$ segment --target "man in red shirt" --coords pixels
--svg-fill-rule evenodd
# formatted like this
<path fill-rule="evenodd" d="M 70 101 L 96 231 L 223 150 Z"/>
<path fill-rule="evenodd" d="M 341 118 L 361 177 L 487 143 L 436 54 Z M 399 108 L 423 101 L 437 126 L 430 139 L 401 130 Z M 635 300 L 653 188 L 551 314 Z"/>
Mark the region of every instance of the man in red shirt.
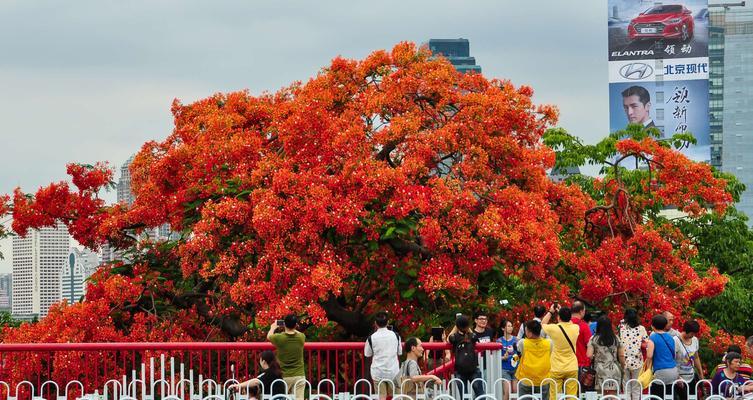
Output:
<path fill-rule="evenodd" d="M 579 334 L 575 345 L 576 349 L 576 356 L 578 361 L 579 373 L 579 378 L 583 367 L 589 367 L 592 361 L 587 356 L 587 347 L 592 335 L 589 326 L 583 319 L 585 317 L 586 311 L 584 303 L 580 301 L 575 301 L 572 305 L 572 317 L 571 322 L 579 327 Z M 584 390 L 591 389 L 583 387 Z"/>

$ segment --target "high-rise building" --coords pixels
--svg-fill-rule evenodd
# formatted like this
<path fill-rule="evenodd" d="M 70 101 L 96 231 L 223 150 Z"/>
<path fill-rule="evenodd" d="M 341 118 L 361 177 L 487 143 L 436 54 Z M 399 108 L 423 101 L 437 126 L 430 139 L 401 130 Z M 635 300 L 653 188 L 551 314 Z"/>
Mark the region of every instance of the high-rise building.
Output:
<path fill-rule="evenodd" d="M 51 304 L 59 302 L 61 298 L 60 278 L 61 267 L 67 259 L 69 253 L 71 239 L 66 226 L 59 221 L 55 227 L 49 227 L 29 231 L 26 237 L 14 236 L 12 244 L 12 263 L 13 269 L 12 292 L 13 299 L 12 306 L 12 314 L 20 318 L 30 318 L 34 316 L 45 317 Z"/>
<path fill-rule="evenodd" d="M 4 273 L 6 274 L 0 274 L 0 311 L 11 312 L 12 302 L 12 274 Z"/>
<path fill-rule="evenodd" d="M 117 201 L 120 203 L 124 203 L 130 206 L 134 203 L 135 198 L 131 189 L 131 181 L 130 166 L 135 156 L 133 154 L 121 167 L 121 176 L 118 185 Z M 168 224 L 164 224 L 164 225 L 143 231 L 143 235 L 155 240 L 173 239 L 177 238 L 177 234 L 171 231 Z M 113 259 L 121 259 L 117 253 L 113 255 Z"/>
<path fill-rule="evenodd" d="M 117 203 L 124 203 L 128 205 L 132 205 L 135 199 L 131 189 L 131 181 L 130 166 L 133 161 L 134 157 L 133 154 L 120 168 L 121 175 L 117 185 Z"/>
<path fill-rule="evenodd" d="M 79 301 L 86 294 L 86 280 L 95 272 L 98 265 L 98 254 L 87 250 L 80 250 L 76 248 L 71 248 L 68 258 L 65 263 L 61 267 L 61 296 L 71 304 Z"/>
<path fill-rule="evenodd" d="M 112 246 L 108 244 L 103 244 L 100 248 L 98 252 L 98 261 L 99 265 L 112 262 L 118 260 L 118 253 Z"/>
<path fill-rule="evenodd" d="M 753 11 L 737 9 L 724 9 L 710 12 L 709 54 L 710 62 L 710 93 L 711 149 L 711 164 L 733 174 L 747 187 L 737 208 L 753 218 Z M 748 221 L 753 225 L 753 220 Z"/>
<path fill-rule="evenodd" d="M 565 181 L 569 177 L 582 174 L 578 166 L 571 166 L 564 168 L 554 168 L 550 171 L 549 176 L 550 179 L 555 182 L 561 182 Z"/>
<path fill-rule="evenodd" d="M 428 43 L 429 50 L 434 54 L 440 54 L 447 58 L 457 70 L 464 73 L 471 71 L 481 73 L 481 66 L 477 65 L 474 57 L 470 56 L 470 47 L 468 39 L 458 38 L 460 39 L 430 39 Z"/>
<path fill-rule="evenodd" d="M 130 166 L 134 159 L 135 155 L 131 155 L 121 166 L 120 171 L 120 178 L 117 184 L 117 202 L 129 206 L 133 204 L 135 200 L 134 194 L 131 189 L 131 181 Z M 109 244 L 103 244 L 98 251 L 99 257 L 99 265 L 115 261 L 123 261 L 123 256 L 121 252 L 115 249 Z"/>

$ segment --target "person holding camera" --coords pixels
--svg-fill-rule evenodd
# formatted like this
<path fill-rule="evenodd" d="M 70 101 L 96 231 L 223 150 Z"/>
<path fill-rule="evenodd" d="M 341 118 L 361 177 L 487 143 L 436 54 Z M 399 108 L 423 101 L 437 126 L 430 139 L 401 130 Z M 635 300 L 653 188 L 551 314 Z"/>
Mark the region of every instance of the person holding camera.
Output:
<path fill-rule="evenodd" d="M 533 312 L 534 316 L 532 320 L 536 321 L 541 323 L 542 319 L 546 314 L 547 310 L 545 306 L 539 304 L 533 307 Z M 519 329 L 517 336 L 519 340 L 521 340 L 527 337 L 525 333 L 526 326 L 528 321 L 522 322 Z M 541 335 L 542 338 L 546 338 L 546 334 L 542 332 Z"/>
<path fill-rule="evenodd" d="M 555 397 L 564 389 L 564 393 L 569 396 L 578 396 L 578 361 L 576 355 L 575 343 L 577 342 L 580 331 L 580 327 L 571 322 L 572 313 L 570 307 L 561 307 L 555 302 L 550 308 L 542 320 L 543 331 L 548 335 L 552 342 L 553 348 L 551 360 L 551 369 L 550 376 L 555 382 L 555 387 L 551 394 Z M 551 319 L 556 313 L 559 318 L 559 323 L 550 323 Z"/>
<path fill-rule="evenodd" d="M 375 324 L 376 330 L 373 334 L 369 336 L 364 346 L 364 356 L 372 358 L 370 369 L 371 377 L 381 400 L 393 395 L 397 391 L 394 389 L 400 385 L 399 379 L 400 367 L 398 358 L 402 353 L 399 334 L 387 328 L 388 320 L 388 315 L 386 311 L 379 311 L 375 317 Z"/>
<path fill-rule="evenodd" d="M 456 320 L 456 324 L 448 336 L 448 341 L 452 346 L 455 359 L 455 377 L 464 383 L 463 392 L 472 388 L 476 398 L 485 395 L 484 385 L 481 381 L 482 374 L 478 366 L 478 355 L 476 354 L 475 347 L 477 340 L 474 336 L 470 326 L 469 318 L 463 315 L 459 315 Z"/>
<path fill-rule="evenodd" d="M 277 321 L 273 322 L 267 335 L 267 339 L 275 346 L 282 373 L 283 379 L 288 387 L 288 394 L 294 394 L 296 400 L 303 400 L 305 392 L 304 346 L 305 342 L 305 334 L 296 330 L 298 320 L 297 316 L 293 314 L 289 314 L 283 319 L 284 330 L 280 333 L 275 333 L 279 326 Z"/>

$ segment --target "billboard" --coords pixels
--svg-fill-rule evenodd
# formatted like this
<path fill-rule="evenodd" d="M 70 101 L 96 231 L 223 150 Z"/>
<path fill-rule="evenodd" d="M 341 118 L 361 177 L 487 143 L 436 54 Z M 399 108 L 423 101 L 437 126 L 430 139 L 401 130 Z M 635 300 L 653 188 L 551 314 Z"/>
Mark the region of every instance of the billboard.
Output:
<path fill-rule="evenodd" d="M 710 144 L 708 102 L 709 97 L 708 88 L 709 67 L 708 54 L 708 21 L 707 0 L 689 0 L 668 2 L 633 0 L 608 0 L 609 12 L 609 82 L 610 132 L 622 129 L 629 123 L 637 123 L 658 128 L 664 137 L 669 137 L 676 133 L 690 132 L 697 138 L 698 144 L 682 151 L 697 162 L 710 160 Z"/>
<path fill-rule="evenodd" d="M 610 108 L 610 132 L 624 129 L 628 122 L 654 126 L 662 132 L 662 137 L 670 137 L 675 133 L 691 132 L 697 140 L 697 144 L 683 150 L 684 154 L 695 161 L 708 161 L 710 157 L 710 136 L 708 118 L 708 109 L 709 93 L 707 80 L 681 80 L 676 81 L 652 82 L 622 82 L 609 84 Z"/>
<path fill-rule="evenodd" d="M 703 57 L 708 57 L 708 0 L 687 0 L 674 2 L 670 1 L 609 0 L 609 35 L 609 61 L 649 59 L 665 59 Z"/>

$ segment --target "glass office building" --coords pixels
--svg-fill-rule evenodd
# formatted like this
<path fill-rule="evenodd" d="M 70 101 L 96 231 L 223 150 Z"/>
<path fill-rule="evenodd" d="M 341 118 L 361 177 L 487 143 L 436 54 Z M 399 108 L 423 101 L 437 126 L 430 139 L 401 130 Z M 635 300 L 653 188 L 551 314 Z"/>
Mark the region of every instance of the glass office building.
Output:
<path fill-rule="evenodd" d="M 724 171 L 732 173 L 747 187 L 737 208 L 749 216 L 753 218 L 753 11 L 734 9 L 721 9 L 710 12 L 709 52 L 710 64 L 710 101 L 711 151 L 711 164 Z M 753 224 L 753 220 L 749 220 L 749 224 Z"/>
<path fill-rule="evenodd" d="M 476 65 L 475 57 L 470 56 L 470 47 L 468 39 L 458 38 L 460 39 L 430 39 L 428 43 L 428 47 L 433 54 L 441 54 L 449 60 L 457 70 L 464 73 L 471 71 L 481 73 L 481 66 Z"/>

